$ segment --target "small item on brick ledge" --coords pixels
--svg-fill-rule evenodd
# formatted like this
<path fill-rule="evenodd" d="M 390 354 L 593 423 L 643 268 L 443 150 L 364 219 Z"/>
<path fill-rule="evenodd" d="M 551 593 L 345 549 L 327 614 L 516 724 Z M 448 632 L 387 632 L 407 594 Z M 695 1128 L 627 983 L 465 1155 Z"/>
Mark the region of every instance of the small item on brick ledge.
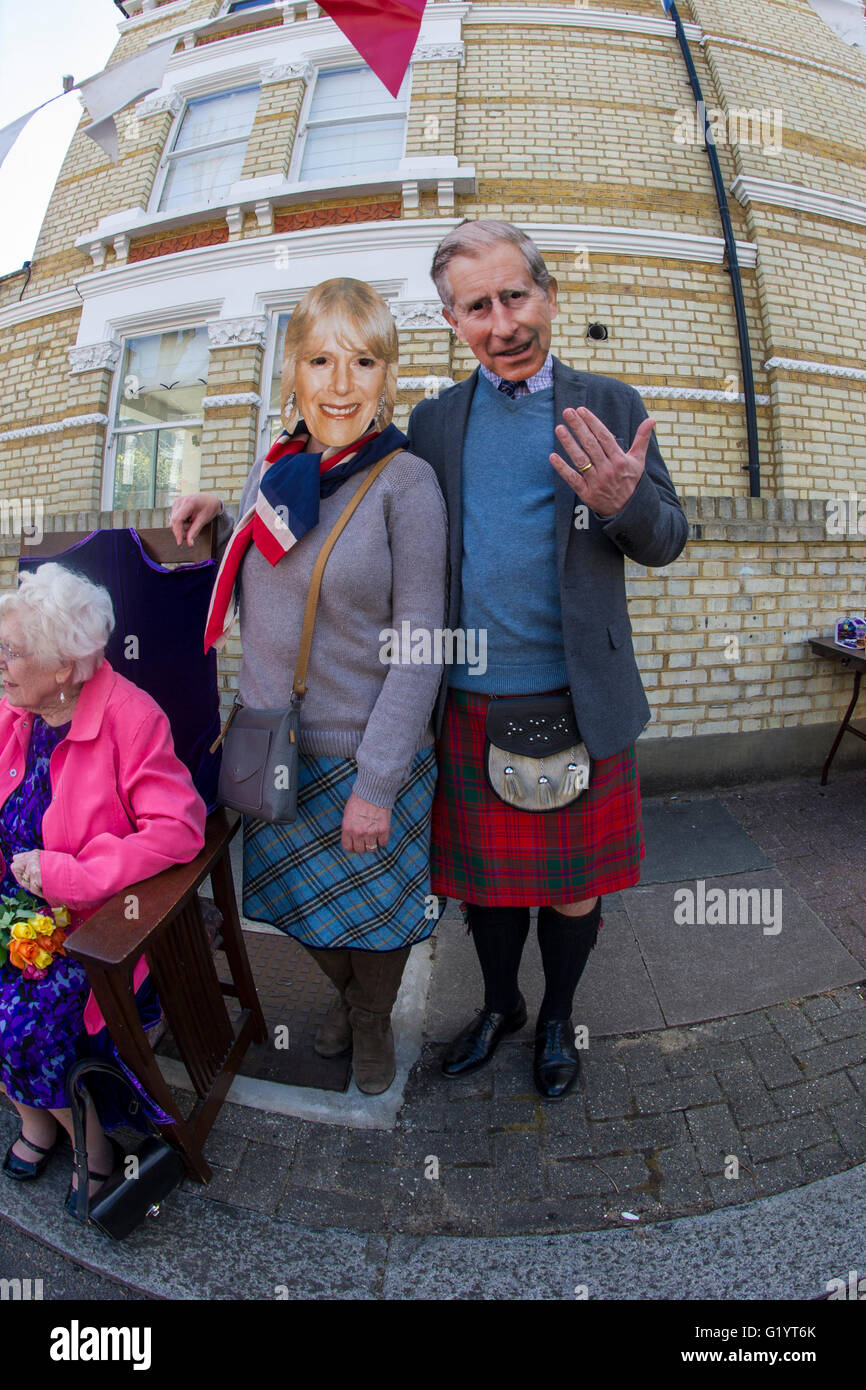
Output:
<path fill-rule="evenodd" d="M 849 617 L 837 621 L 835 629 L 835 644 L 847 647 L 853 650 L 860 649 L 866 649 L 866 617 Z"/>

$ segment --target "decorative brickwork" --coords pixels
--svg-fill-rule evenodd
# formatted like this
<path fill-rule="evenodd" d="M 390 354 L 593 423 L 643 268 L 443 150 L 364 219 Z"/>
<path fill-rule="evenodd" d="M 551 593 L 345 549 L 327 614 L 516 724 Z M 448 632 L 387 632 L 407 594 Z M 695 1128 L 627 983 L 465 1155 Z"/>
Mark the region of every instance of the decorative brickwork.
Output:
<path fill-rule="evenodd" d="M 385 202 L 359 203 L 354 205 L 328 206 L 302 211 L 293 211 L 286 209 L 276 210 L 274 216 L 274 232 L 289 232 L 323 226 L 348 225 L 356 223 L 396 220 L 400 217 L 401 205 L 399 200 Z"/>
<path fill-rule="evenodd" d="M 196 35 L 195 42 L 195 47 L 201 47 L 220 42 L 233 39 L 241 35 L 248 34 L 280 26 L 282 22 L 280 18 L 266 18 L 257 22 L 243 25 L 221 33 Z"/>
<path fill-rule="evenodd" d="M 134 242 L 130 246 L 129 259 L 130 263 L 144 261 L 157 256 L 168 255 L 197 247 L 217 245 L 228 241 L 229 233 L 226 222 L 170 234 L 160 234 Z"/>

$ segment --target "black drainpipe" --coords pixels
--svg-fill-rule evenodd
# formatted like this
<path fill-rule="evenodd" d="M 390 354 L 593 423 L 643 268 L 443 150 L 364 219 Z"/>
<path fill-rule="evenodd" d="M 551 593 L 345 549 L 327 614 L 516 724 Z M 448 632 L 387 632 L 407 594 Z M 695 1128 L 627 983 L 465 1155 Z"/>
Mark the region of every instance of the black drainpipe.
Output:
<path fill-rule="evenodd" d="M 682 22 L 677 10 L 675 0 L 663 0 L 664 5 L 674 22 L 680 47 L 684 58 L 693 94 L 699 111 L 703 113 L 705 146 L 712 174 L 723 231 L 728 269 L 730 274 L 735 308 L 743 377 L 749 460 L 748 464 L 750 496 L 760 497 L 760 471 L 756 406 L 752 362 L 743 292 L 734 234 L 732 229 L 723 179 L 700 84 Z"/>

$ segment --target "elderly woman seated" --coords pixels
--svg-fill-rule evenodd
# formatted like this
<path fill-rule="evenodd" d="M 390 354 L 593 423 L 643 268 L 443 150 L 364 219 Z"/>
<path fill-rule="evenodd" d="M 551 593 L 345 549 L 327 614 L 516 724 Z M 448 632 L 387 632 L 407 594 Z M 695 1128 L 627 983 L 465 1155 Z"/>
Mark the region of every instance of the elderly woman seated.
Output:
<path fill-rule="evenodd" d="M 191 861 L 204 845 L 205 806 L 176 755 L 167 718 L 149 695 L 111 668 L 102 653 L 115 623 L 109 593 L 54 562 L 23 578 L 19 590 L 0 595 L 0 670 L 6 690 L 0 708 L 0 897 L 11 898 L 23 890 L 37 900 L 35 929 L 18 931 L 0 971 L 0 1085 L 21 1117 L 21 1132 L 4 1157 L 3 1173 L 22 1182 L 39 1178 L 64 1129 L 72 1133 L 64 1086 L 68 1070 L 88 1051 L 87 1036 L 103 1027 L 82 966 L 63 952 L 60 936 L 46 937 L 52 908 L 66 908 L 55 917 L 71 931 L 119 890 L 179 862 Z M 87 1151 L 91 1195 L 111 1172 L 120 1153 L 105 1134 L 94 1106 L 88 1106 Z M 147 971 L 142 961 L 136 971 L 136 985 Z M 74 1213 L 72 1179 L 66 1208 Z"/>

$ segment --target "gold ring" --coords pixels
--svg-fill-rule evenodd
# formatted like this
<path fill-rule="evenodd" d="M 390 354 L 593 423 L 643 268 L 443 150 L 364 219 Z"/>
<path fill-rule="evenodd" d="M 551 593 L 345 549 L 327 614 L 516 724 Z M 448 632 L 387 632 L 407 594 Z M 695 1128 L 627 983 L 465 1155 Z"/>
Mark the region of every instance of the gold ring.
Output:
<path fill-rule="evenodd" d="M 578 473 L 584 474 L 588 471 L 594 466 L 592 462 L 589 462 L 586 467 L 582 468 L 578 468 Z"/>
<path fill-rule="evenodd" d="M 371 851 L 377 849 L 379 845 L 375 844 L 367 844 L 365 847 L 367 851 Z"/>

